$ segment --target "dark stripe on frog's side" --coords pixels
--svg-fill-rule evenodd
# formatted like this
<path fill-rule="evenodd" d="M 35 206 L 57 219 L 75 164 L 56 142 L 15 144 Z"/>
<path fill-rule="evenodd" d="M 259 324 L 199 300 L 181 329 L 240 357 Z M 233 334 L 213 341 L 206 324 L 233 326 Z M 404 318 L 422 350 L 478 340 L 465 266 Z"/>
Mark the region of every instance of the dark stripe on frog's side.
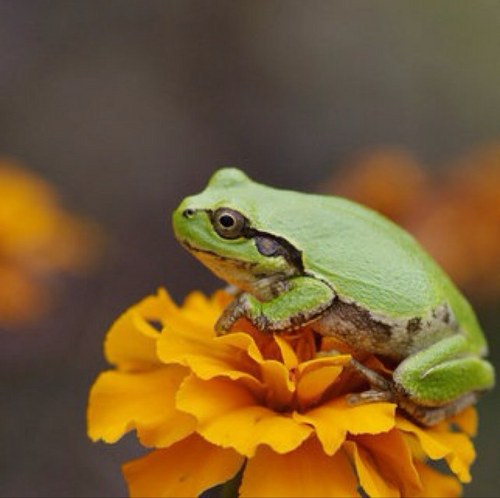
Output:
<path fill-rule="evenodd" d="M 337 298 L 323 315 L 312 327 L 323 335 L 336 337 L 347 344 L 363 351 L 374 352 L 375 350 L 380 351 L 386 351 L 388 345 L 391 341 L 392 331 L 390 325 L 374 320 L 369 311 L 354 303 L 349 303 Z"/>
<path fill-rule="evenodd" d="M 415 317 L 408 320 L 406 327 L 407 333 L 411 334 L 415 333 L 421 330 L 422 323 L 422 319 L 419 317 Z"/>
<path fill-rule="evenodd" d="M 457 333 L 459 329 L 447 304 L 443 304 L 435 308 L 426 317 L 419 317 L 396 319 L 380 317 L 357 304 L 348 302 L 339 297 L 313 327 L 323 335 L 329 335 L 337 338 L 357 349 L 397 359 L 401 359 L 447 335 Z"/>

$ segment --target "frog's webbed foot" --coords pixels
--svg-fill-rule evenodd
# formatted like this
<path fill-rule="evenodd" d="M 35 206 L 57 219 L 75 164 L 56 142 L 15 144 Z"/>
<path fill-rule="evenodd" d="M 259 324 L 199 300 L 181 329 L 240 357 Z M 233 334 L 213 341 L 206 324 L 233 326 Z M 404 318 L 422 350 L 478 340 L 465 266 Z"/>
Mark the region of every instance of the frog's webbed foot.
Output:
<path fill-rule="evenodd" d="M 248 293 L 241 293 L 227 306 L 215 324 L 215 329 L 218 336 L 225 335 L 229 333 L 233 325 L 241 318 L 248 318 L 256 328 L 262 331 L 264 331 L 270 326 L 268 318 L 261 312 L 262 304 L 258 300 Z"/>
<path fill-rule="evenodd" d="M 481 393 L 475 390 L 466 394 L 455 400 L 441 406 L 435 406 L 431 407 L 422 405 L 406 397 L 397 401 L 399 407 L 412 419 L 419 424 L 425 427 L 433 426 L 458 413 L 468 407 L 476 403 Z"/>
<path fill-rule="evenodd" d="M 225 335 L 229 333 L 232 327 L 237 320 L 245 316 L 245 311 L 246 307 L 244 298 L 245 294 L 240 294 L 227 306 L 217 321 L 215 325 L 215 330 L 218 336 Z"/>
<path fill-rule="evenodd" d="M 346 396 L 347 403 L 352 406 L 377 402 L 390 402 L 396 404 L 413 418 L 423 424 L 428 425 L 425 421 L 426 413 L 426 409 L 411 401 L 396 383 L 392 379 L 388 379 L 354 359 L 351 359 L 349 366 L 364 377 L 370 385 L 370 389 L 359 393 L 353 393 Z"/>

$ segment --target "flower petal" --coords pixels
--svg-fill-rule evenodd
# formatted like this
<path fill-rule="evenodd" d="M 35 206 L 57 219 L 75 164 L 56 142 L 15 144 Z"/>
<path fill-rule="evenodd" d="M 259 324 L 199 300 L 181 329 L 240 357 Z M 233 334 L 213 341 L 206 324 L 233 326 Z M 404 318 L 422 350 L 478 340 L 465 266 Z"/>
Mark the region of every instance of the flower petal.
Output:
<path fill-rule="evenodd" d="M 263 446 L 258 449 L 255 457 L 249 460 L 245 469 L 240 490 L 240 498 L 279 497 L 323 497 L 358 496 L 356 479 L 351 466 L 344 452 L 339 452 L 332 456 L 326 456 L 316 438 L 310 438 L 294 451 L 282 455 L 274 452 L 268 447 Z"/>
<path fill-rule="evenodd" d="M 366 449 L 371 456 L 385 481 L 389 483 L 393 483 L 400 491 L 403 496 L 410 496 L 420 493 L 422 486 L 409 446 L 398 429 L 394 429 L 388 432 L 375 435 L 363 435 L 357 436 L 353 439 L 359 447 Z"/>
<path fill-rule="evenodd" d="M 260 371 L 258 365 L 247 353 L 245 349 L 231 343 L 217 340 L 213 337 L 207 337 L 202 334 L 167 327 L 163 331 L 158 343 L 157 352 L 160 359 L 167 364 L 174 363 L 186 366 L 200 378 L 206 380 L 219 376 L 223 376 L 233 380 L 244 379 L 246 384 L 258 391 L 263 391 L 263 386 L 259 379 Z M 250 347 L 250 343 L 245 339 L 246 344 Z"/>
<path fill-rule="evenodd" d="M 167 446 L 187 436 L 193 432 L 196 422 L 192 416 L 178 411 L 174 405 L 175 393 L 186 374 L 186 369 L 178 366 L 171 366 L 151 371 L 133 374 L 113 371 L 104 372 L 100 375 L 91 390 L 88 411 L 88 436 L 95 441 L 100 439 L 111 444 L 136 427 L 141 442 L 147 446 Z"/>
<path fill-rule="evenodd" d="M 214 325 L 224 309 L 220 307 L 219 298 L 208 298 L 198 290 L 189 294 L 182 305 L 178 310 L 177 316 L 174 317 L 177 323 L 189 330 L 195 329 L 206 337 L 215 337 Z"/>
<path fill-rule="evenodd" d="M 408 420 L 398 417 L 397 420 L 397 427 L 404 431 L 414 434 L 418 439 L 423 449 L 431 459 L 438 459 L 445 458 L 450 468 L 462 482 L 469 482 L 471 479 L 469 468 L 475 458 L 475 451 L 473 446 L 469 439 L 466 435 L 459 433 L 446 432 L 437 428 L 432 428 L 423 429 L 417 426 Z"/>
<path fill-rule="evenodd" d="M 129 487 L 130 497 L 195 497 L 200 495 L 203 491 L 232 478 L 243 465 L 244 459 L 233 450 L 220 448 L 210 444 L 195 434 L 165 449 L 155 450 L 143 457 L 127 463 L 123 467 L 123 472 Z"/>
<path fill-rule="evenodd" d="M 275 360 L 265 360 L 261 365 L 261 376 L 263 383 L 266 387 L 266 404 L 277 411 L 281 411 L 285 410 L 289 407 L 295 392 L 295 383 L 290 379 L 290 375 L 288 370 L 284 364 Z"/>
<path fill-rule="evenodd" d="M 301 407 L 305 408 L 312 405 L 318 401 L 327 389 L 329 387 L 333 384 L 343 369 L 342 367 L 330 366 L 310 372 L 304 376 L 301 377 L 297 386 L 297 396 Z"/>
<path fill-rule="evenodd" d="M 423 488 L 421 492 L 412 496 L 423 498 L 436 498 L 434 497 L 450 498 L 459 497 L 461 494 L 462 487 L 455 477 L 448 475 L 444 475 L 421 462 L 415 460 L 415 466 L 420 476 Z"/>
<path fill-rule="evenodd" d="M 274 334 L 274 340 L 278 346 L 280 351 L 283 363 L 288 370 L 291 370 L 297 367 L 299 363 L 299 361 L 295 352 L 288 342 L 279 336 L 280 335 Z"/>
<path fill-rule="evenodd" d="M 285 453 L 294 449 L 304 441 L 312 431 L 310 427 L 295 421 L 289 416 L 277 413 L 264 406 L 260 406 L 258 401 L 243 385 L 220 378 L 204 381 L 192 375 L 184 381 L 177 395 L 177 408 L 196 417 L 198 421 L 197 431 L 207 440 L 223 447 L 231 447 L 240 453 L 251 458 L 260 444 L 266 444 L 272 447 L 276 452 Z"/>
<path fill-rule="evenodd" d="M 150 320 L 161 321 L 168 298 L 164 291 L 160 291 L 157 296 L 149 296 L 130 308 L 115 321 L 107 335 L 105 343 L 105 354 L 108 361 L 123 370 L 129 371 L 144 370 L 157 367 L 161 364 L 156 355 L 156 343 L 161 334 L 147 321 Z"/>
<path fill-rule="evenodd" d="M 217 341 L 226 345 L 231 345 L 246 352 L 248 356 L 258 363 L 261 363 L 264 359 L 260 351 L 251 335 L 246 333 L 238 332 L 233 332 L 233 333 L 223 336 L 217 338 Z"/>
<path fill-rule="evenodd" d="M 294 414 L 294 418 L 298 421 L 311 424 L 316 429 L 316 433 L 323 446 L 325 452 L 330 456 L 336 452 L 345 439 L 347 433 L 354 434 L 375 434 L 388 431 L 394 426 L 394 416 L 396 405 L 389 403 L 374 403 L 351 406 L 347 404 L 344 398 L 336 398 L 303 414 Z"/>
<path fill-rule="evenodd" d="M 330 366 L 341 366 L 343 367 L 347 365 L 351 359 L 351 355 L 345 354 L 337 354 L 339 355 L 321 356 L 317 357 L 317 358 L 300 363 L 297 370 L 300 375 L 304 375 L 309 372 L 325 367 Z"/>
<path fill-rule="evenodd" d="M 457 424 L 461 430 L 465 432 L 468 436 L 473 437 L 477 434 L 478 421 L 478 417 L 476 409 L 472 406 L 457 414 L 450 419 L 450 422 Z"/>
<path fill-rule="evenodd" d="M 301 363 L 298 368 L 297 393 L 297 398 L 300 406 L 304 409 L 318 401 L 327 389 L 332 385 L 343 370 L 344 365 L 352 358 L 348 355 L 340 355 L 335 357 L 329 357 L 321 358 Z"/>
<path fill-rule="evenodd" d="M 385 498 L 401 496 L 398 487 L 383 477 L 378 470 L 377 465 L 371 457 L 369 453 L 361 447 L 358 447 L 353 441 L 346 441 L 343 445 L 354 462 L 359 480 L 361 486 L 366 493 L 371 498 L 380 497 Z"/>

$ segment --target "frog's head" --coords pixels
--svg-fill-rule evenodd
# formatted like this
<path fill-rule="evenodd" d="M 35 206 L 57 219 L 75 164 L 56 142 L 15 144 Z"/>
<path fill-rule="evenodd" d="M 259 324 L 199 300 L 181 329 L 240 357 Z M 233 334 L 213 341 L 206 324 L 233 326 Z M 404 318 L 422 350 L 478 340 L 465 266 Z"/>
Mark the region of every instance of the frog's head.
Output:
<path fill-rule="evenodd" d="M 204 191 L 198 194 L 184 199 L 173 214 L 173 226 L 176 237 L 190 252 L 222 279 L 244 290 L 258 294 L 256 282 L 265 278 L 283 278 L 299 272 L 301 268 L 300 253 L 281 237 L 268 233 L 259 226 L 259 205 L 268 188 L 254 182 L 241 171 L 234 168 L 225 168 L 215 172 Z"/>

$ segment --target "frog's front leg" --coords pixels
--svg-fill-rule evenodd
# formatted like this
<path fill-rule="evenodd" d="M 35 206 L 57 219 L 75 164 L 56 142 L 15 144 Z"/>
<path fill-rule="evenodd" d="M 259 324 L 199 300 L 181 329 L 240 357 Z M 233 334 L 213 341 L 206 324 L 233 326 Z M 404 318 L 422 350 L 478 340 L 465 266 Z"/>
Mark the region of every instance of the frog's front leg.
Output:
<path fill-rule="evenodd" d="M 218 336 L 228 333 L 235 322 L 240 318 L 245 317 L 258 329 L 262 331 L 277 332 L 290 330 L 301 327 L 318 319 L 331 305 L 335 298 L 335 293 L 329 286 L 322 281 L 311 277 L 296 277 L 287 281 L 287 285 L 283 285 L 283 291 L 271 300 L 262 302 L 249 293 L 242 293 L 225 309 L 215 326 Z"/>

